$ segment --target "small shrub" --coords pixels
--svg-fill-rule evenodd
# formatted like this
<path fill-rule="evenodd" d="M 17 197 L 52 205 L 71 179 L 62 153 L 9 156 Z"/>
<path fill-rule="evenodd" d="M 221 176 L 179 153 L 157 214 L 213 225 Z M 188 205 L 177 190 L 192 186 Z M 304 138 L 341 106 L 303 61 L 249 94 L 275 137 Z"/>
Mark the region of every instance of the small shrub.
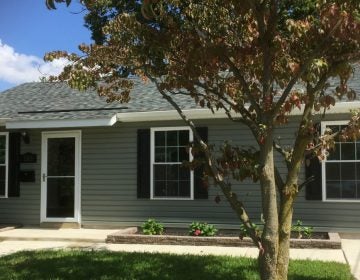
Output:
<path fill-rule="evenodd" d="M 143 234 L 148 235 L 159 235 L 163 234 L 164 230 L 164 228 L 162 224 L 158 222 L 154 219 L 148 219 L 147 221 L 143 223 L 142 228 L 142 230 Z"/>
<path fill-rule="evenodd" d="M 240 232 L 239 236 L 242 240 L 245 237 L 249 237 L 249 233 L 245 226 L 242 223 L 240 226 Z M 251 227 L 255 230 L 257 236 L 260 236 L 261 235 L 261 231 L 259 226 L 257 224 L 253 223 L 251 223 Z"/>
<path fill-rule="evenodd" d="M 196 222 L 192 222 L 189 227 L 189 235 L 194 236 L 213 236 L 216 234 L 217 230 L 214 225 L 206 224 L 208 223 Z"/>
<path fill-rule="evenodd" d="M 292 226 L 292 231 L 297 233 L 297 238 L 300 239 L 304 236 L 305 238 L 309 239 L 312 237 L 313 231 L 313 227 L 309 227 L 303 226 L 303 224 L 301 220 L 297 220 L 296 224 Z"/>

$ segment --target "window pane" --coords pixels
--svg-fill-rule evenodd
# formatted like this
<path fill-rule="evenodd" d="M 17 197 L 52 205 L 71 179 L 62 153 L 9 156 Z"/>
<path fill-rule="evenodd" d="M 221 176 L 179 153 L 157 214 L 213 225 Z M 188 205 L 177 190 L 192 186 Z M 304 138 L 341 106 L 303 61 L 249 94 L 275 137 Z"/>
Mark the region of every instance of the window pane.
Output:
<path fill-rule="evenodd" d="M 167 146 L 178 146 L 178 131 L 167 131 Z"/>
<path fill-rule="evenodd" d="M 354 160 L 355 158 L 355 144 L 353 143 L 341 143 L 341 160 Z"/>
<path fill-rule="evenodd" d="M 336 125 L 331 125 L 326 127 L 332 130 L 332 133 L 338 132 L 340 128 L 340 126 Z"/>
<path fill-rule="evenodd" d="M 47 217 L 74 217 L 74 178 L 47 178 Z"/>
<path fill-rule="evenodd" d="M 165 136 L 166 132 L 164 131 L 156 131 L 155 134 L 155 146 L 165 146 Z"/>
<path fill-rule="evenodd" d="M 355 163 L 341 163 L 341 180 L 356 180 L 355 173 L 356 175 L 356 170 Z"/>
<path fill-rule="evenodd" d="M 191 172 L 189 168 L 188 167 L 180 166 L 179 169 L 179 179 L 182 180 L 190 180 L 190 172 Z"/>
<path fill-rule="evenodd" d="M 345 199 L 352 199 L 356 198 L 356 181 L 342 181 L 342 198 Z"/>
<path fill-rule="evenodd" d="M 341 181 L 326 181 L 327 194 L 327 198 L 332 198 L 337 199 L 341 198 Z"/>
<path fill-rule="evenodd" d="M 0 166 L 0 196 L 5 196 L 5 185 L 6 171 L 6 167 L 4 166 Z"/>
<path fill-rule="evenodd" d="M 189 143 L 189 131 L 187 130 L 181 130 L 183 131 L 179 131 L 179 146 L 187 146 Z"/>
<path fill-rule="evenodd" d="M 179 192 L 178 193 L 178 188 L 179 182 L 177 181 L 168 181 L 167 184 L 167 196 L 173 197 L 177 197 Z"/>
<path fill-rule="evenodd" d="M 157 197 L 165 197 L 166 195 L 166 182 L 164 181 L 155 181 L 154 184 L 154 196 Z"/>
<path fill-rule="evenodd" d="M 175 180 L 177 181 L 179 177 L 179 171 L 178 173 L 179 165 L 167 165 L 167 180 Z"/>
<path fill-rule="evenodd" d="M 75 138 L 71 137 L 72 138 L 52 138 L 48 139 L 48 169 L 47 167 L 48 172 L 48 176 L 73 176 L 75 171 Z"/>
<path fill-rule="evenodd" d="M 155 162 L 163 162 L 167 161 L 165 159 L 165 148 L 161 147 L 156 147 L 155 150 Z"/>
<path fill-rule="evenodd" d="M 6 151 L 4 150 L 0 150 L 0 164 L 5 164 L 6 162 Z"/>
<path fill-rule="evenodd" d="M 2 135 L 0 135 L 0 149 L 4 149 L 5 151 L 6 147 L 6 136 Z"/>
<path fill-rule="evenodd" d="M 157 180 L 166 180 L 166 165 L 160 165 L 156 164 L 155 166 L 154 164 L 154 179 Z"/>
<path fill-rule="evenodd" d="M 189 157 L 188 148 L 186 147 L 180 147 L 179 150 L 179 162 L 188 161 L 189 161 Z"/>
<path fill-rule="evenodd" d="M 179 186 L 179 196 L 182 197 L 190 197 L 190 181 L 180 181 Z"/>
<path fill-rule="evenodd" d="M 335 145 L 334 149 L 330 150 L 329 151 L 329 157 L 328 155 L 327 160 L 340 160 L 340 145 L 339 143 L 335 143 Z"/>
<path fill-rule="evenodd" d="M 357 177 L 357 181 L 360 182 L 360 162 L 358 162 L 356 163 Z"/>
<path fill-rule="evenodd" d="M 332 163 L 326 162 L 326 179 L 329 180 L 340 180 L 340 164 L 342 163 Z"/>
<path fill-rule="evenodd" d="M 167 160 L 165 161 L 170 162 L 178 162 L 178 148 L 176 147 L 167 147 Z"/>
<path fill-rule="evenodd" d="M 356 144 L 357 154 L 356 159 L 359 160 L 360 160 L 360 142 L 357 142 Z"/>

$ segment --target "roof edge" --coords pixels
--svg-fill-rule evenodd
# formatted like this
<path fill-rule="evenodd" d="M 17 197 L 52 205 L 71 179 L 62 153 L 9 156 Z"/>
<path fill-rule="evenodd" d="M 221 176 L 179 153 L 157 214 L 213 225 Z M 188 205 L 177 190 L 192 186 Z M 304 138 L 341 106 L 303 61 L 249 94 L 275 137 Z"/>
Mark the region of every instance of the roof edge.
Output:
<path fill-rule="evenodd" d="M 47 128 L 53 128 L 88 127 L 109 126 L 113 126 L 117 121 L 116 115 L 111 116 L 113 117 L 94 119 L 72 119 L 50 120 L 12 120 L 6 122 L 6 129 L 24 129 Z"/>

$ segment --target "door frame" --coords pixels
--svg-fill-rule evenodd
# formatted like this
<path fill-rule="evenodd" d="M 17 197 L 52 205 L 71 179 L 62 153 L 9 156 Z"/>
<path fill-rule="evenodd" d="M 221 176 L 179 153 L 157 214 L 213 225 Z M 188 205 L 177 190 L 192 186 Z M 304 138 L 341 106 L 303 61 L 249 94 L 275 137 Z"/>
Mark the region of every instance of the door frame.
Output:
<path fill-rule="evenodd" d="M 81 141 L 81 130 L 70 130 L 68 131 L 46 131 L 42 132 L 41 149 L 41 172 L 40 176 L 41 184 L 41 189 L 40 222 L 62 222 L 81 223 Z M 75 138 L 75 161 L 74 198 L 74 218 L 46 218 L 47 196 L 47 158 L 48 160 L 47 150 L 48 138 Z"/>

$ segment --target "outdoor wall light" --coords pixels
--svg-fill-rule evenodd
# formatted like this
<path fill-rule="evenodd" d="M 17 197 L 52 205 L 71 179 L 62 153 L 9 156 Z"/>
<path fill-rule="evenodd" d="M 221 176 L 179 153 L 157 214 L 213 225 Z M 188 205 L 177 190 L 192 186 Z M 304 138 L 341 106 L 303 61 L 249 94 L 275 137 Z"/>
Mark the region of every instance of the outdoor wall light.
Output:
<path fill-rule="evenodd" d="M 27 131 L 22 131 L 21 134 L 21 136 L 25 144 L 29 144 L 30 143 L 30 139 L 29 135 Z"/>

